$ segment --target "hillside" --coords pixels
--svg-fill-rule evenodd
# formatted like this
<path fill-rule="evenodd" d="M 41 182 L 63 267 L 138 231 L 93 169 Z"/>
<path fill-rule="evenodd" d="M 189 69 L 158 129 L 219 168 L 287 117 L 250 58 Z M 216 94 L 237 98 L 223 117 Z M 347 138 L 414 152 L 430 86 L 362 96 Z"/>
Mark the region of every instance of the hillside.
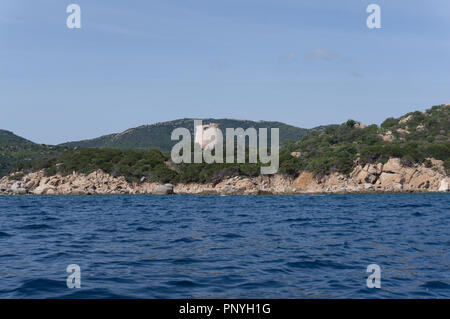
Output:
<path fill-rule="evenodd" d="M 172 121 L 159 123 L 132 128 L 120 133 L 107 135 L 92 139 L 65 143 L 55 146 L 37 144 L 16 135 L 8 131 L 0 130 L 0 177 L 5 175 L 13 168 L 21 169 L 32 162 L 40 161 L 60 155 L 66 149 L 77 147 L 80 148 L 106 148 L 126 150 L 135 150 L 139 149 L 144 150 L 156 149 L 165 152 L 169 152 L 176 141 L 171 141 L 170 137 L 172 132 L 175 128 L 182 127 L 188 128 L 193 133 L 193 119 L 181 119 Z M 234 128 L 242 127 L 244 130 L 250 127 L 261 128 L 280 128 L 280 142 L 281 144 L 287 141 L 295 141 L 306 135 L 309 130 L 295 127 L 283 123 L 262 121 L 258 122 L 252 121 L 225 119 L 210 119 L 203 119 L 203 124 L 212 123 L 218 123 L 222 129 L 229 127 Z"/>
<path fill-rule="evenodd" d="M 351 120 L 337 127 L 329 127 L 321 131 L 310 132 L 307 136 L 295 143 L 291 143 L 284 148 L 280 156 L 281 172 L 292 173 L 303 170 L 307 170 L 321 176 L 335 172 L 348 174 L 357 164 L 361 165 L 377 163 L 384 163 L 391 157 L 401 158 L 402 164 L 408 166 L 421 163 L 430 164 L 428 158 L 432 158 L 444 161 L 444 165 L 448 172 L 450 168 L 450 104 L 433 107 L 425 112 L 411 112 L 399 118 L 388 118 L 380 126 L 372 125 L 366 127 L 361 123 Z M 296 158 L 290 155 L 295 152 Z"/>
<path fill-rule="evenodd" d="M 165 152 L 169 152 L 177 141 L 171 141 L 171 133 L 175 128 L 182 127 L 189 129 L 192 135 L 194 130 L 193 123 L 194 119 L 181 119 L 172 121 L 159 123 L 132 128 L 120 133 L 107 135 L 92 139 L 65 143 L 60 146 L 90 148 L 117 148 L 125 150 L 128 149 L 157 149 Z M 241 128 L 246 129 L 250 127 L 258 128 L 280 128 L 280 145 L 287 141 L 297 141 L 309 132 L 309 130 L 292 126 L 280 122 L 258 121 L 260 122 L 228 119 L 210 119 L 203 119 L 203 124 L 218 123 L 224 134 L 226 128 Z"/>
<path fill-rule="evenodd" d="M 391 158 L 400 158 L 402 165 L 409 167 L 416 165 L 433 166 L 429 158 L 443 161 L 445 170 L 450 171 L 450 138 L 448 130 L 450 126 L 450 105 L 442 105 L 433 107 L 425 112 L 412 112 L 398 118 L 388 118 L 380 126 L 374 125 L 367 126 L 352 119 L 340 125 L 332 125 L 308 131 L 276 122 L 261 122 L 206 119 L 204 123 L 215 122 L 224 127 L 269 127 L 280 127 L 280 140 L 285 142 L 280 151 L 280 174 L 297 177 L 301 171 L 308 171 L 319 177 L 335 173 L 350 174 L 355 167 L 368 164 L 386 163 Z M 66 143 L 56 147 L 35 144 L 6 131 L 1 131 L 0 140 L 0 162 L 3 174 L 20 162 L 15 169 L 29 171 L 44 169 L 49 176 L 56 173 L 69 174 L 75 171 L 87 174 L 99 169 L 113 176 L 124 176 L 129 182 L 138 182 L 142 179 L 158 182 L 197 182 L 201 183 L 216 182 L 231 176 L 259 176 L 261 163 L 255 164 L 171 164 L 168 155 L 160 152 L 168 151 L 174 142 L 170 141 L 170 134 L 174 128 L 185 126 L 193 132 L 193 121 L 188 119 L 174 121 L 139 127 L 120 133 L 85 141 Z M 148 150 L 155 147 L 160 150 Z"/>
<path fill-rule="evenodd" d="M 62 147 L 46 146 L 48 145 L 37 144 L 18 136 L 11 132 L 4 130 L 0 130 L 0 177 L 6 174 L 20 162 L 30 162 L 47 157 L 52 157 L 61 153 L 63 149 Z"/>
<path fill-rule="evenodd" d="M 389 118 L 379 127 L 375 124 L 367 127 L 361 123 L 350 120 L 338 126 L 330 126 L 320 130 L 313 130 L 296 142 L 288 142 L 280 149 L 280 174 L 296 177 L 303 171 L 309 171 L 319 178 L 334 173 L 350 174 L 355 167 L 370 164 L 385 163 L 391 158 L 401 158 L 401 165 L 411 167 L 418 164 L 432 167 L 431 158 L 443 161 L 445 170 L 450 171 L 449 105 L 434 106 L 425 112 L 411 112 L 397 119 Z M 143 179 L 148 181 L 182 183 L 196 182 L 200 183 L 219 182 L 225 178 L 236 176 L 257 177 L 260 173 L 261 164 L 217 164 L 186 164 L 174 165 L 166 155 L 156 150 L 125 150 L 105 148 L 72 148 L 61 154 L 58 158 L 38 162 L 28 166 L 27 171 L 45 170 L 47 175 L 53 175 L 58 172 L 64 175 L 70 174 L 74 171 L 81 173 L 88 174 L 99 169 L 115 177 L 124 176 L 128 182 L 139 182 Z M 123 136 L 133 134 L 136 140 L 136 135 L 132 133 L 125 133 L 115 139 L 124 142 Z M 169 128 L 167 123 L 160 125 L 165 129 Z"/>

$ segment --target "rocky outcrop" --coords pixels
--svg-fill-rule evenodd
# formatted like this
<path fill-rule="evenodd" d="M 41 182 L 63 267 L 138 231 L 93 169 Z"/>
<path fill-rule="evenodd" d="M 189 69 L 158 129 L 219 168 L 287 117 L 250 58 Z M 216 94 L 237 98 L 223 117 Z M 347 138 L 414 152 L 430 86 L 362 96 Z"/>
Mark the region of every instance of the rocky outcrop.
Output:
<path fill-rule="evenodd" d="M 163 184 L 165 185 L 160 185 L 155 188 L 152 192 L 152 194 L 163 195 L 174 194 L 173 188 L 175 187 L 171 184 Z"/>
<path fill-rule="evenodd" d="M 216 184 L 180 183 L 176 185 L 149 182 L 142 179 L 140 183 L 128 183 L 124 177 L 114 177 L 101 171 L 97 171 L 87 175 L 75 173 L 65 176 L 58 175 L 46 177 L 43 171 L 36 172 L 25 175 L 19 180 L 11 180 L 7 175 L 0 180 L 0 194 L 11 194 L 22 195 L 26 194 L 49 195 L 63 194 L 61 195 L 128 194 L 221 194 L 227 195 L 238 194 L 250 195 L 269 194 L 337 193 L 367 193 L 390 192 L 449 192 L 450 179 L 446 174 L 442 161 L 430 159 L 432 165 L 416 165 L 412 167 L 403 166 L 399 158 L 392 158 L 384 164 L 375 164 L 357 165 L 348 176 L 336 173 L 320 178 L 315 177 L 311 172 L 303 171 L 295 178 L 289 176 L 281 175 L 251 177 L 237 177 L 227 178 Z"/>
<path fill-rule="evenodd" d="M 380 134 L 380 138 L 381 137 L 383 141 L 388 142 L 392 142 L 394 140 L 394 136 L 391 130 L 388 131 L 383 134 Z"/>

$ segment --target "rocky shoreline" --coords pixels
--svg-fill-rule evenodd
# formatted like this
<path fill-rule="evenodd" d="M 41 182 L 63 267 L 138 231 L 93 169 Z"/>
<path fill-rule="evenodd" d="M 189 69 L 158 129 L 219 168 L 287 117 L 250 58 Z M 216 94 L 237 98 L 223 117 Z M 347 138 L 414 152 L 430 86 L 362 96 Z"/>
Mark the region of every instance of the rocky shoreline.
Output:
<path fill-rule="evenodd" d="M 387 163 L 361 166 L 356 166 L 349 176 L 337 173 L 320 178 L 315 178 L 311 172 L 301 172 L 297 178 L 277 174 L 269 176 L 247 177 L 235 177 L 227 178 L 216 184 L 179 183 L 175 185 L 154 183 L 143 180 L 139 183 L 128 183 L 124 177 L 114 177 L 99 170 L 87 175 L 74 172 L 70 175 L 64 176 L 59 175 L 47 176 L 41 171 L 25 174 L 16 180 L 7 175 L 0 180 L 0 195 L 24 195 L 28 194 L 43 195 L 80 195 L 113 194 L 218 194 L 229 195 L 240 194 L 247 195 L 280 194 L 352 193 L 433 192 L 449 192 L 450 177 L 446 174 L 442 161 L 430 159 L 432 164 L 429 168 L 423 164 L 410 167 L 403 166 L 399 158 L 391 158 Z"/>

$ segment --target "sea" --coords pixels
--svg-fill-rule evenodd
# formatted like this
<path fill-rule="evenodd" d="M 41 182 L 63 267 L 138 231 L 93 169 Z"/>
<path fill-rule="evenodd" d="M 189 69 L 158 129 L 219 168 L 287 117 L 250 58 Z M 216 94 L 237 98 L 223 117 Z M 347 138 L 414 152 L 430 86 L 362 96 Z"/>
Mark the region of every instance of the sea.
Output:
<path fill-rule="evenodd" d="M 278 196 L 119 195 L 95 196 L 0 196 L 0 298 L 450 298 L 450 194 L 428 194 L 312 195 Z"/>

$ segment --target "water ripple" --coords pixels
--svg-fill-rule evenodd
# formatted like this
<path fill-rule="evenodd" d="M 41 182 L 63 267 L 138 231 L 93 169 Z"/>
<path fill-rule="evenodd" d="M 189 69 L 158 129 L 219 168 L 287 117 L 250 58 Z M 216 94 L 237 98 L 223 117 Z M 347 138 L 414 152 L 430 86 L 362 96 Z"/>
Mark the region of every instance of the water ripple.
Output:
<path fill-rule="evenodd" d="M 21 196 L 0 196 L 0 298 L 264 298 L 450 298 L 450 232 L 450 194 L 385 194 L 380 195 L 266 196 Z M 373 263 L 380 265 L 382 272 L 382 289 L 366 289 L 367 266 Z M 78 264 L 81 268 L 82 289 L 67 289 L 68 264 Z"/>

